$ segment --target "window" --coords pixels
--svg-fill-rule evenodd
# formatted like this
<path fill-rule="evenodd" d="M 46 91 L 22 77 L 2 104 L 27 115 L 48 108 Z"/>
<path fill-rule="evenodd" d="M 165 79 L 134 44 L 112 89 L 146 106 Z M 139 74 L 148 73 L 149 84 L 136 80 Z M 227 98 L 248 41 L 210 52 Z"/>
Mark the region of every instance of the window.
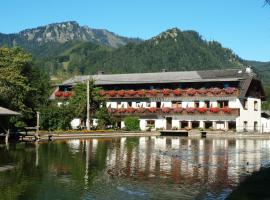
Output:
<path fill-rule="evenodd" d="M 117 108 L 121 108 L 122 105 L 121 102 L 117 102 Z"/>
<path fill-rule="evenodd" d="M 128 107 L 132 107 L 132 102 L 128 102 Z"/>
<path fill-rule="evenodd" d="M 151 107 L 151 103 L 150 102 L 146 102 L 146 107 Z"/>
<path fill-rule="evenodd" d="M 247 121 L 244 121 L 243 124 L 243 131 L 247 131 L 247 125 L 248 127 Z"/>
<path fill-rule="evenodd" d="M 172 106 L 173 108 L 177 108 L 182 107 L 182 102 L 180 101 L 172 101 Z"/>
<path fill-rule="evenodd" d="M 210 108 L 210 101 L 205 101 L 205 106 L 206 108 Z"/>
<path fill-rule="evenodd" d="M 254 131 L 257 132 L 258 128 L 258 122 L 256 121 L 254 121 Z"/>
<path fill-rule="evenodd" d="M 217 101 L 218 107 L 221 108 L 228 107 L 228 101 Z"/>
<path fill-rule="evenodd" d="M 199 101 L 195 101 L 194 103 L 194 107 L 197 108 L 199 108 Z"/>
<path fill-rule="evenodd" d="M 247 110 L 248 108 L 248 102 L 245 98 L 244 103 L 244 109 Z"/>
<path fill-rule="evenodd" d="M 257 111 L 258 111 L 258 101 L 254 101 L 254 110 Z"/>
<path fill-rule="evenodd" d="M 141 103 L 140 102 L 136 102 L 136 106 L 137 108 L 141 107 Z"/>
<path fill-rule="evenodd" d="M 156 106 L 157 108 L 161 108 L 161 102 L 156 102 Z"/>
<path fill-rule="evenodd" d="M 146 120 L 146 127 L 151 128 L 149 129 L 154 128 L 155 128 L 155 120 Z"/>

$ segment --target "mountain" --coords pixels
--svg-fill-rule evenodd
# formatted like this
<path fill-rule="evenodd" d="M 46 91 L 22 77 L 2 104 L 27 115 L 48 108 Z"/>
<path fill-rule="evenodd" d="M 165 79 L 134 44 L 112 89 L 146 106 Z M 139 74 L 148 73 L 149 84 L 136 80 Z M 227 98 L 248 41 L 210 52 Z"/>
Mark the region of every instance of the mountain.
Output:
<path fill-rule="evenodd" d="M 143 42 L 137 43 L 128 43 L 127 45 L 114 49 L 110 49 L 95 45 L 91 43 L 84 43 L 63 54 L 65 61 L 66 68 L 69 73 L 95 73 L 99 70 L 105 71 L 105 73 L 148 72 L 159 71 L 164 68 L 170 71 L 183 70 L 223 69 L 226 68 L 239 68 L 244 66 L 246 63 L 229 49 L 225 48 L 224 49 L 220 43 L 213 41 L 204 41 L 196 31 L 181 31 L 177 28 L 173 28 L 161 33 L 161 34 Z"/>
<path fill-rule="evenodd" d="M 248 65 L 252 66 L 257 74 L 258 74 L 261 79 L 263 80 L 264 84 L 269 85 L 270 85 L 270 62 L 251 61 L 246 61 Z"/>
<path fill-rule="evenodd" d="M 45 51 L 45 56 L 55 55 L 55 49 L 59 49 L 59 52 L 64 49 L 68 48 L 72 46 L 76 43 L 83 41 L 87 41 L 103 45 L 114 48 L 119 48 L 117 47 L 123 46 L 129 42 L 138 42 L 142 40 L 135 38 L 130 38 L 119 36 L 107 30 L 103 29 L 93 29 L 86 26 L 80 26 L 77 22 L 73 21 L 67 21 L 69 22 L 55 23 L 31 29 L 27 29 L 15 34 L 6 34 L 0 33 L 0 46 L 5 45 L 11 47 L 15 46 L 19 46 L 24 48 L 34 55 L 39 56 L 44 56 L 44 52 L 43 49 L 47 50 L 48 49 L 53 50 L 53 54 L 48 51 Z"/>

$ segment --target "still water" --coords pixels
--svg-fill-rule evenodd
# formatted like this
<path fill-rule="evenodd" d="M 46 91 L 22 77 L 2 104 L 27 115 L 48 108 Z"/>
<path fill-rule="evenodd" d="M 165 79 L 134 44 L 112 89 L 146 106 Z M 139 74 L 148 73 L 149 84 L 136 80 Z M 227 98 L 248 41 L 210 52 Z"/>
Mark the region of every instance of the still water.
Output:
<path fill-rule="evenodd" d="M 24 143 L 5 145 L 0 146 L 0 200 L 18 199 L 25 200 L 46 199 L 50 200 L 55 199 L 75 200 L 114 199 L 199 199 L 225 199 L 232 190 L 251 173 L 270 163 L 270 140 L 236 139 L 199 139 L 164 137 L 139 137 L 135 138 L 125 138 L 103 139 L 61 141 L 46 143 Z"/>

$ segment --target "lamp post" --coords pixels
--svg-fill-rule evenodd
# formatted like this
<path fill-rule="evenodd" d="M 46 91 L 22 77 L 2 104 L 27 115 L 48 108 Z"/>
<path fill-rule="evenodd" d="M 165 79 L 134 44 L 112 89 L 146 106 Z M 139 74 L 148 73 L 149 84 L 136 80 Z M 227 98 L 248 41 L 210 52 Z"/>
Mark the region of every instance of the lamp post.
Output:
<path fill-rule="evenodd" d="M 90 93 L 89 95 L 90 91 L 90 85 L 89 87 L 90 76 L 88 76 L 87 81 L 87 115 L 86 124 L 87 130 L 90 130 Z"/>

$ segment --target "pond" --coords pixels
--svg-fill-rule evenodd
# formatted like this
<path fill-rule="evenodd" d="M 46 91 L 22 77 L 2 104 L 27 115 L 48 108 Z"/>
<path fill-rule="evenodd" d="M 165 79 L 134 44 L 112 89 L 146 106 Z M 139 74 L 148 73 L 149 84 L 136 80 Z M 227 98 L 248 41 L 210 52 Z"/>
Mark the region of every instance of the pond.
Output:
<path fill-rule="evenodd" d="M 142 199 L 225 199 L 233 189 L 251 173 L 270 163 L 270 140 L 254 139 L 199 139 L 168 137 L 122 137 L 124 138 L 102 139 L 57 141 L 46 143 L 22 143 L 12 144 L 8 146 L 0 145 L 0 199 L 6 200 L 13 199 L 31 200 L 36 199 L 61 199 L 70 200 L 79 199 L 83 200 Z"/>

